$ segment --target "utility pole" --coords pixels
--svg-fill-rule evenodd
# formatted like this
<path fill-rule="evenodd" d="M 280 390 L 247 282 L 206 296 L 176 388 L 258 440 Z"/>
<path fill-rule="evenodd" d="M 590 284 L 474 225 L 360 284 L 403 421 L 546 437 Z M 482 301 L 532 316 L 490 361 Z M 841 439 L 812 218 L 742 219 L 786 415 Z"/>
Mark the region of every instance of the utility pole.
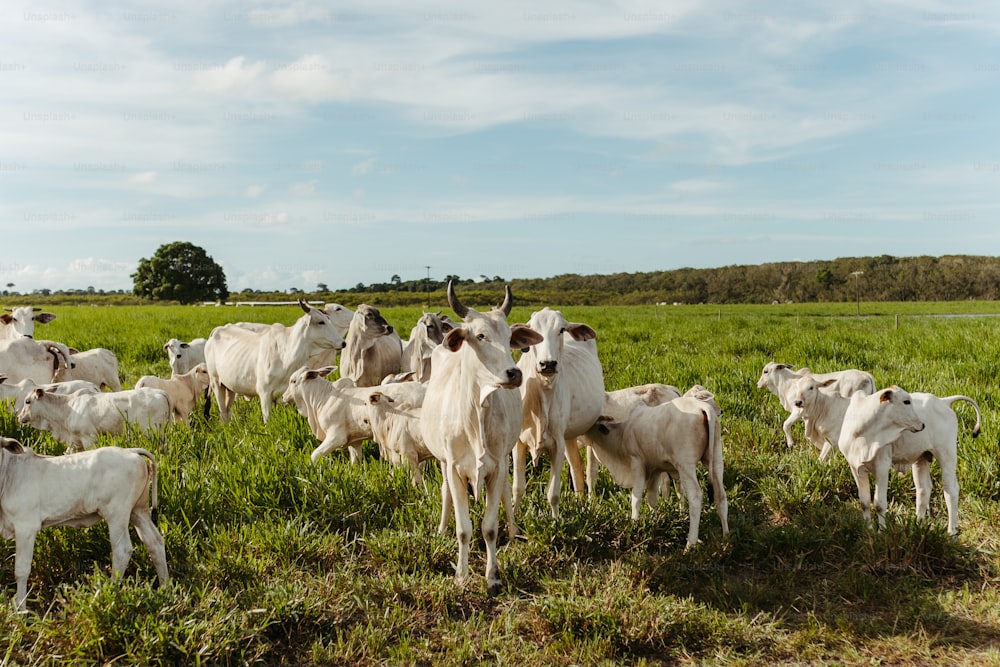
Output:
<path fill-rule="evenodd" d="M 425 288 L 427 300 L 427 308 L 429 312 L 431 307 L 430 298 L 430 283 L 429 285 L 430 277 L 430 270 L 431 266 L 425 265 L 427 276 L 425 282 Z"/>
<path fill-rule="evenodd" d="M 858 270 L 850 273 L 850 275 L 854 276 L 855 280 L 856 288 L 856 293 L 857 315 L 860 316 L 860 291 L 859 282 L 860 276 L 864 274 L 864 271 Z"/>

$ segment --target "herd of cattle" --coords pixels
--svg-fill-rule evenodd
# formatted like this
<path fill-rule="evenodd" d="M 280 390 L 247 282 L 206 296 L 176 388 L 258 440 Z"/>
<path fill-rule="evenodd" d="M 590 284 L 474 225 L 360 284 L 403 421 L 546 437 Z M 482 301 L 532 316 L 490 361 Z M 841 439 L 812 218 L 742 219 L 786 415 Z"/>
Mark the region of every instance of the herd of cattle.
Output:
<path fill-rule="evenodd" d="M 299 301 L 304 314 L 291 326 L 240 322 L 216 327 L 206 339 L 166 342 L 172 378 L 143 376 L 130 391 L 121 389 L 115 356 L 108 350 L 77 351 L 63 344 L 34 338 L 34 326 L 56 316 L 26 306 L 0 314 L 0 400 L 9 399 L 19 422 L 50 432 L 70 453 L 40 457 L 12 438 L 0 438 L 0 535 L 15 539 L 16 605 L 24 610 L 34 539 L 39 529 L 51 525 L 86 526 L 105 518 L 111 532 L 113 573 L 122 573 L 130 558 L 129 522 L 147 547 L 162 583 L 169 581 L 163 541 L 149 515 L 156 502 L 156 462 L 146 449 L 90 448 L 100 434 L 120 434 L 130 425 L 145 431 L 163 429 L 168 422 L 185 422 L 203 395 L 206 417 L 214 394 L 222 422 L 229 421 L 235 396 L 258 397 L 265 423 L 276 400 L 294 404 L 319 442 L 311 454 L 312 461 L 346 447 L 355 461 L 365 440 L 377 442 L 383 459 L 410 467 L 413 483 L 421 483 L 424 462 L 435 460 L 441 469 L 442 534 L 454 516 L 458 546 L 456 581 L 466 581 L 471 537 L 470 496 L 485 500 L 481 530 L 486 544 L 486 589 L 493 595 L 502 587 L 496 554 L 500 505 L 504 506 L 509 536 L 516 535 L 515 512 L 525 493 L 527 456 L 550 458 L 547 498 L 553 516 L 558 516 L 563 462 L 568 461 L 575 491 L 593 493 L 599 463 L 618 484 L 631 489 L 633 518 L 638 518 L 643 498 L 652 506 L 675 485 L 686 502 L 689 514 L 688 549 L 697 543 L 703 494 L 695 466 L 702 462 L 724 535 L 728 527 L 719 406 L 710 392 L 697 384 L 684 394 L 674 386 L 656 383 L 606 392 L 593 329 L 547 307 L 533 313 L 526 324 L 507 324 L 513 298 L 508 287 L 501 305 L 482 313 L 462 303 L 449 283 L 448 302 L 460 321 L 425 312 L 404 342 L 375 307 L 362 304 L 354 311 L 334 303 L 321 310 Z M 951 534 L 957 533 L 958 486 L 956 472 L 958 425 L 951 403 L 964 400 L 976 407 L 978 435 L 982 415 L 970 397 L 909 393 L 895 386 L 877 391 L 872 375 L 855 369 L 821 375 L 773 362 L 764 367 L 757 387 L 774 392 L 790 415 L 782 427 L 791 447 L 791 425 L 803 419 L 806 435 L 825 461 L 835 445 L 845 455 L 856 482 L 865 519 L 871 520 L 870 474 L 875 477 L 875 510 L 883 524 L 889 469 L 912 467 L 918 517 L 927 514 L 930 492 L 930 461 L 939 461 Z M 339 356 L 340 379 L 328 381 Z"/>

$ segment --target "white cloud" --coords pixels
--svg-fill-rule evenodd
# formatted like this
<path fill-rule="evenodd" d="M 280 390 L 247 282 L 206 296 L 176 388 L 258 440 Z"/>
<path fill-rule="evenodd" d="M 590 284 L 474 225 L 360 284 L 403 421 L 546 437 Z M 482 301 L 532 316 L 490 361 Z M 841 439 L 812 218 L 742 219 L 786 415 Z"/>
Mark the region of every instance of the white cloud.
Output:
<path fill-rule="evenodd" d="M 371 173 L 375 168 L 378 160 L 374 157 L 370 157 L 352 166 L 351 173 L 357 175 L 365 175 Z"/>
<path fill-rule="evenodd" d="M 295 196 L 300 197 L 307 197 L 313 195 L 316 190 L 317 179 L 314 179 L 307 182 L 293 184 L 290 188 L 290 192 Z"/>
<path fill-rule="evenodd" d="M 248 198 L 254 199 L 259 197 L 266 189 L 266 186 L 257 184 L 252 185 L 248 186 L 244 189 L 244 196 Z"/>
<path fill-rule="evenodd" d="M 238 56 L 230 59 L 222 65 L 217 65 L 213 63 L 186 63 L 182 65 L 193 71 L 192 86 L 196 90 L 214 93 L 224 93 L 236 90 L 243 90 L 249 88 L 265 69 L 265 63 L 259 61 L 246 66 L 246 57 Z"/>
<path fill-rule="evenodd" d="M 135 174 L 129 177 L 128 182 L 134 184 L 150 184 L 156 182 L 158 175 L 156 171 L 144 171 Z"/>

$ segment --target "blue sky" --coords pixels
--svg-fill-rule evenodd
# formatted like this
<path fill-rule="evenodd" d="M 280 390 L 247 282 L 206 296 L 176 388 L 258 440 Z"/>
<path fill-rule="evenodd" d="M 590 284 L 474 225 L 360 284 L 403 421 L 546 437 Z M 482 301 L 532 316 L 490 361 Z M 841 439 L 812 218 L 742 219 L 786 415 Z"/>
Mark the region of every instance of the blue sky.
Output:
<path fill-rule="evenodd" d="M 879 255 L 1000 254 L 1000 132 L 1000 5 L 974 0 L 958 6 L 930 0 L 899 2 L 545 2 L 246 2 L 178 0 L 169 4 L 85 2 L 6 3 L 0 11 L 0 207 L 3 235 L 0 282 L 23 292 L 43 288 L 129 289 L 137 261 L 177 239 L 200 245 L 225 268 L 230 290 L 344 287 L 402 277 L 444 276 L 521 278 Z"/>

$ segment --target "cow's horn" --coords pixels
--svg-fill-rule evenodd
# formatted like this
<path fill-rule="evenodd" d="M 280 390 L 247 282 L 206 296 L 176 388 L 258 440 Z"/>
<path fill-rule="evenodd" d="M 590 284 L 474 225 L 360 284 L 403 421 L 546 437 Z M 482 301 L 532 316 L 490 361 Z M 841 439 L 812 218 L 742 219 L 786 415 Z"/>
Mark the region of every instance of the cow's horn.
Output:
<path fill-rule="evenodd" d="M 458 316 L 464 319 L 468 312 L 468 308 L 460 302 L 455 293 L 454 288 L 453 281 L 449 280 L 447 287 L 447 296 L 449 305 Z"/>
<path fill-rule="evenodd" d="M 505 316 L 509 315 L 512 305 L 512 294 L 510 286 L 506 284 L 505 289 L 505 296 L 504 301 L 500 304 L 499 309 L 504 312 Z"/>

